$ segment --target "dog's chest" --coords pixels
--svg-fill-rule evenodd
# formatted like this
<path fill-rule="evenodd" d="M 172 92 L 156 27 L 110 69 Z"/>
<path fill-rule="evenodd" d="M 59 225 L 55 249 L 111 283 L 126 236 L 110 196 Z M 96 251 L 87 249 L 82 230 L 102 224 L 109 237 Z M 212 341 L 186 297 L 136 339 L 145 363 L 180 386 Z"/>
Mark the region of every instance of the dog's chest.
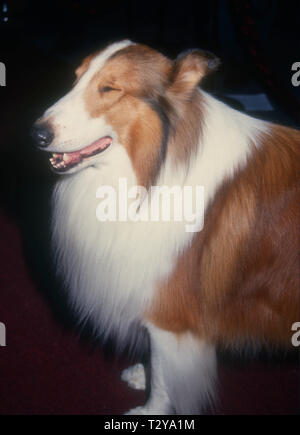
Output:
<path fill-rule="evenodd" d="M 65 282 L 71 299 L 83 318 L 88 317 L 93 318 L 99 326 L 106 328 L 108 333 L 110 329 L 126 330 L 132 322 L 141 319 L 146 308 L 151 301 L 158 283 L 170 274 L 176 259 L 175 254 L 184 242 L 178 232 L 178 226 L 173 226 L 169 223 L 148 222 L 116 221 L 99 222 L 95 213 L 100 202 L 95 193 L 99 187 L 93 176 L 85 175 L 77 175 L 71 179 L 62 181 L 57 185 L 53 198 L 53 244 L 56 254 L 58 272 Z"/>

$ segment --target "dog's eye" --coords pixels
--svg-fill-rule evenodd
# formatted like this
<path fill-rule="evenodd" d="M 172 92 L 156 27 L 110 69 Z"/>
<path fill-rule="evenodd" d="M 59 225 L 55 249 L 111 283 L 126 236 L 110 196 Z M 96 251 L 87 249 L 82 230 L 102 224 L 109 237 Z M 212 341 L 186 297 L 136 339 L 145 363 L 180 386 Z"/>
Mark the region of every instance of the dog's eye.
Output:
<path fill-rule="evenodd" d="M 113 88 L 109 86 L 106 86 L 99 88 L 99 92 L 102 93 L 106 93 L 111 91 L 118 90 L 118 89 Z"/>

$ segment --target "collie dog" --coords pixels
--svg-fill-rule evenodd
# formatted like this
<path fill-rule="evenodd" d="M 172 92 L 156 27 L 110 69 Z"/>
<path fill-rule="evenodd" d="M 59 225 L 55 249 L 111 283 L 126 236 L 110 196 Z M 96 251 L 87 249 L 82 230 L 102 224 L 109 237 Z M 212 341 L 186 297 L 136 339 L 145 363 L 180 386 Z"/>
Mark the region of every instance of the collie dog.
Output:
<path fill-rule="evenodd" d="M 230 108 L 198 87 L 202 78 L 218 66 L 219 60 L 208 52 L 193 50 L 183 53 L 174 61 L 146 46 L 126 40 L 113 44 L 86 58 L 76 72 L 77 78 L 70 92 L 49 108 L 33 127 L 33 135 L 39 147 L 50 154 L 51 168 L 60 175 L 53 194 L 52 238 L 57 272 L 65 284 L 80 321 L 91 320 L 97 332 L 103 339 L 113 337 L 120 349 L 147 341 L 150 346 L 150 393 L 146 405 L 130 410 L 128 414 L 200 414 L 215 395 L 217 346 L 236 349 L 249 348 L 254 349 L 261 345 L 291 346 L 292 324 L 299 320 L 299 219 L 300 131 L 255 119 Z M 145 204 L 150 207 L 147 194 L 152 186 L 202 186 L 204 193 L 203 208 L 204 224 L 200 231 L 187 231 L 184 220 L 97 219 L 100 186 L 108 186 L 118 194 L 120 179 L 125 179 L 128 187 L 141 186 L 144 193 L 131 200 L 137 204 L 136 217 Z M 139 364 L 123 372 L 122 378 L 135 388 L 145 388 L 145 373 L 143 365 Z"/>

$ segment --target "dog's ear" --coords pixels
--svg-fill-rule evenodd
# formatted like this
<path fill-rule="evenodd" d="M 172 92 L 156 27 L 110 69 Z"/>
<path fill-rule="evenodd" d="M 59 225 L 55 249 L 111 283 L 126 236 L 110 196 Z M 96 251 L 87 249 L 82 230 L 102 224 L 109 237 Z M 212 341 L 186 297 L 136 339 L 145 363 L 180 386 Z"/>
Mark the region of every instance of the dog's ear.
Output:
<path fill-rule="evenodd" d="M 220 60 L 213 54 L 209 52 L 195 49 L 180 54 L 176 60 L 175 60 L 171 78 L 170 89 L 173 93 L 189 96 L 195 89 L 203 77 L 207 75 L 207 74 L 216 70 L 220 64 Z"/>

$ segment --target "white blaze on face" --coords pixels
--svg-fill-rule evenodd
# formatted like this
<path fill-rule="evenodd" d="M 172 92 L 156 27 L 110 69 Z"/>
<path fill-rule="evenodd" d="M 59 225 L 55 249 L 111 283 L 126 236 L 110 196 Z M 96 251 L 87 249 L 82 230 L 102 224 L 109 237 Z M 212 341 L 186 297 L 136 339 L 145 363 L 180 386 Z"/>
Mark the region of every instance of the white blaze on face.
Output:
<path fill-rule="evenodd" d="M 116 140 L 116 135 L 111 126 L 106 123 L 105 116 L 95 118 L 91 118 L 86 109 L 84 103 L 84 92 L 95 73 L 100 70 L 111 55 L 124 48 L 133 44 L 131 41 L 126 40 L 111 45 L 92 60 L 87 71 L 83 75 L 73 89 L 45 112 L 42 121 L 49 121 L 54 131 L 55 136 L 53 141 L 46 151 L 69 152 L 75 151 L 89 145 L 104 136 L 110 136 Z"/>

